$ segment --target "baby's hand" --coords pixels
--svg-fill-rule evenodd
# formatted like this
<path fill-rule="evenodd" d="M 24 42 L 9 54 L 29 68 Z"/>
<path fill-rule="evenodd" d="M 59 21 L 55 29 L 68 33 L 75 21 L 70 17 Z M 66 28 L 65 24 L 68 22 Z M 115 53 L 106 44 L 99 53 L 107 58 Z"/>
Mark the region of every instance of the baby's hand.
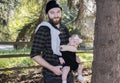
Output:
<path fill-rule="evenodd" d="M 61 57 L 58 59 L 60 60 L 60 64 L 64 64 L 65 62 L 63 58 Z"/>

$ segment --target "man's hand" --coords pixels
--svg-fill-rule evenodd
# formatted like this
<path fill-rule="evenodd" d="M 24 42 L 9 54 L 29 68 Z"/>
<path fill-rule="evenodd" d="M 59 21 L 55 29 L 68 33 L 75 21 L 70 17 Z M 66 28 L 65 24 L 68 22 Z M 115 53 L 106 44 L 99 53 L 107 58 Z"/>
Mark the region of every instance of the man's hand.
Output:
<path fill-rule="evenodd" d="M 58 75 L 62 75 L 62 71 L 61 70 L 62 66 L 56 66 L 52 69 L 51 69 L 54 74 Z"/>
<path fill-rule="evenodd" d="M 34 60 L 40 65 L 48 69 L 57 75 L 61 75 L 62 73 L 62 71 L 60 69 L 63 67 L 61 66 L 54 66 L 50 64 L 40 56 L 37 56 L 33 57 L 33 59 Z"/>

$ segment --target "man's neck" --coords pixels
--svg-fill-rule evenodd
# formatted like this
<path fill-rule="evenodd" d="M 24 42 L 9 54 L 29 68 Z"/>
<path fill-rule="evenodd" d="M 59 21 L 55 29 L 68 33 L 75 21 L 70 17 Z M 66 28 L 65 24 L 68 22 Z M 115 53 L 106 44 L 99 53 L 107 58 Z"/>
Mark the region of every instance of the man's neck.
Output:
<path fill-rule="evenodd" d="M 60 28 L 60 24 L 57 24 L 56 27 L 59 28 Z"/>

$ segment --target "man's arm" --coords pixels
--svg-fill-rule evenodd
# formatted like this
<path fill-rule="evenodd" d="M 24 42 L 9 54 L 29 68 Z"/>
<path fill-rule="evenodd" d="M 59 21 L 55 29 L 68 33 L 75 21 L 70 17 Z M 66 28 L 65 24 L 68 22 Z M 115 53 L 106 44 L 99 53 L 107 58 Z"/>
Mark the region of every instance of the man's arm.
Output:
<path fill-rule="evenodd" d="M 62 73 L 62 71 L 60 69 L 63 67 L 61 66 L 54 66 L 50 64 L 41 57 L 42 56 L 36 55 L 38 56 L 34 56 L 32 59 L 38 63 L 40 65 L 48 69 L 53 72 L 53 73 L 57 75 L 61 75 Z"/>

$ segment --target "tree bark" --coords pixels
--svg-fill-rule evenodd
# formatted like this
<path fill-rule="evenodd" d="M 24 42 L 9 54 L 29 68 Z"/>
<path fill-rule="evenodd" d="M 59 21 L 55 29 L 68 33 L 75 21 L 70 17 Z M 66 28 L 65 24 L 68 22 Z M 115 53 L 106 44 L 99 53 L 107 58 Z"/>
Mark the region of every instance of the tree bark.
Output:
<path fill-rule="evenodd" d="M 69 8 L 70 10 L 72 8 L 73 4 L 72 0 L 67 0 L 67 5 Z"/>
<path fill-rule="evenodd" d="M 91 83 L 120 83 L 120 0 L 96 0 L 97 11 L 96 16 L 95 30 L 94 45 L 94 55 L 92 71 L 93 71 L 92 76 L 92 78 Z"/>

